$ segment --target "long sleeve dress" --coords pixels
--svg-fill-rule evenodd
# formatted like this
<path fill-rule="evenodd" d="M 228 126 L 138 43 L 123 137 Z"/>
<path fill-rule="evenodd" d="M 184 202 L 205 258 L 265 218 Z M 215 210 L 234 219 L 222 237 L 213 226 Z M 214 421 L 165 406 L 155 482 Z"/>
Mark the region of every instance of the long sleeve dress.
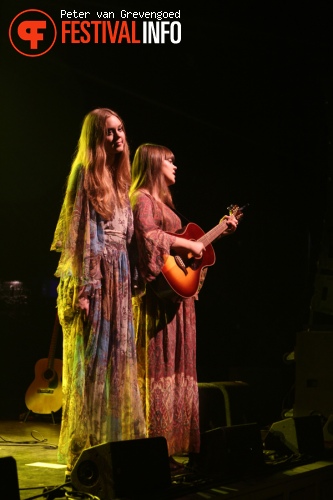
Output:
<path fill-rule="evenodd" d="M 51 249 L 62 252 L 56 274 L 59 278 L 57 305 L 59 319 L 63 333 L 63 394 L 62 417 L 58 453 L 58 462 L 67 464 L 68 470 L 72 469 L 80 454 L 85 448 L 107 442 L 146 437 L 144 416 L 138 387 L 136 347 L 131 301 L 131 285 L 128 246 L 133 234 L 133 216 L 129 203 L 123 208 L 117 209 L 112 221 L 104 221 L 92 208 L 83 189 L 83 176 L 81 171 L 77 179 L 76 194 L 71 208 L 64 201 Z M 90 298 L 90 307 L 88 320 L 74 307 L 78 293 Z"/>
<path fill-rule="evenodd" d="M 194 297 L 175 302 L 159 298 L 151 288 L 150 284 L 160 272 L 164 263 L 163 255 L 170 254 L 170 247 L 176 237 L 165 232 L 173 233 L 181 228 L 181 220 L 167 205 L 158 202 L 149 194 L 140 192 L 133 208 L 135 233 L 138 258 L 137 266 L 139 275 L 144 284 L 144 292 L 132 297 L 137 347 L 139 382 L 145 413 L 148 437 L 163 436 L 167 439 L 169 456 L 185 453 L 198 452 L 200 443 L 198 390 L 196 364 L 196 322 Z"/>

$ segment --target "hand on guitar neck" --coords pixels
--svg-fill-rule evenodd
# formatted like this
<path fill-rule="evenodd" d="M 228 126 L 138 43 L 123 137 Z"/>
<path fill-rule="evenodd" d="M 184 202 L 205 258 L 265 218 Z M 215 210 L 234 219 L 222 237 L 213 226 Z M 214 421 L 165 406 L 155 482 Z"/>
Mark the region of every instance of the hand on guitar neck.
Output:
<path fill-rule="evenodd" d="M 239 220 L 242 218 L 243 214 L 239 208 L 239 207 L 233 205 L 229 207 L 228 206 L 229 211 L 229 215 L 225 215 L 220 221 L 220 224 L 224 223 L 225 224 L 225 228 L 219 236 L 220 237 L 226 236 L 235 232 L 238 226 Z M 242 209 L 244 208 L 243 206 Z"/>

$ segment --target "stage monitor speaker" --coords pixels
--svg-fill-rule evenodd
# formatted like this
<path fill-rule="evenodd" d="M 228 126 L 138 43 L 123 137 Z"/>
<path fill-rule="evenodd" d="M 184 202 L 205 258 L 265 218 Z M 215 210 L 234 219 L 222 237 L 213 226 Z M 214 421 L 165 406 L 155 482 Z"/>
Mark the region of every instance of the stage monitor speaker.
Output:
<path fill-rule="evenodd" d="M 16 460 L 11 456 L 9 456 L 0 458 L 0 498 L 8 500 L 20 500 L 19 486 L 17 468 Z"/>
<path fill-rule="evenodd" d="M 200 454 L 190 456 L 190 464 L 197 474 L 205 478 L 217 479 L 227 481 L 236 481 L 246 477 L 254 476 L 263 472 L 265 465 L 263 446 L 260 429 L 258 423 L 250 423 L 231 426 L 227 426 L 214 429 L 205 432 L 201 434 Z"/>
<path fill-rule="evenodd" d="M 285 455 L 300 454 L 315 458 L 316 459 L 323 458 L 325 452 L 323 428 L 321 418 L 317 415 L 311 416 L 289 418 L 273 423 L 265 439 L 265 448 L 272 450 Z"/>
<path fill-rule="evenodd" d="M 319 414 L 326 418 L 333 414 L 333 374 L 332 365 L 333 343 L 333 331 L 304 331 L 297 333 L 295 351 L 295 399 L 293 411 L 293 416 L 298 417 Z"/>
<path fill-rule="evenodd" d="M 111 442 L 91 447 L 82 452 L 71 474 L 71 480 L 73 487 L 79 491 L 86 492 L 96 496 L 103 500 L 111 500 L 126 497 L 137 498 L 141 495 L 152 495 L 159 494 L 167 490 L 171 485 L 171 479 L 167 443 L 164 437 L 153 437 L 140 439 Z"/>

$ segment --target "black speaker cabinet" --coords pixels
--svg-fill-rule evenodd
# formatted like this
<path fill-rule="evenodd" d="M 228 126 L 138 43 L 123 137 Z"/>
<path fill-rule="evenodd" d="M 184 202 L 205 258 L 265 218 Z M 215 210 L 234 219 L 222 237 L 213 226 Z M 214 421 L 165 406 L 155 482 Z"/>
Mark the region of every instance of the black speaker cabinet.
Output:
<path fill-rule="evenodd" d="M 304 331 L 297 334 L 295 350 L 295 399 L 293 416 L 298 417 L 319 414 L 326 418 L 333 414 L 333 372 L 332 368 L 333 350 L 333 331 Z"/>
<path fill-rule="evenodd" d="M 0 498 L 8 500 L 20 500 L 19 485 L 18 480 L 17 467 L 16 460 L 11 456 L 0 458 Z"/>
<path fill-rule="evenodd" d="M 201 441 L 200 454 L 190 456 L 190 464 L 199 476 L 227 481 L 235 481 L 252 475 L 254 476 L 263 472 L 265 463 L 260 429 L 258 423 L 250 423 L 231 426 L 227 426 L 214 429 L 205 432 L 201 434 Z"/>
<path fill-rule="evenodd" d="M 76 490 L 89 493 L 98 497 L 102 500 L 108 500 L 135 496 L 156 494 L 164 491 L 171 486 L 171 478 L 167 445 L 164 436 L 163 437 L 149 438 L 111 442 L 91 447 L 82 452 L 71 474 L 72 485 Z"/>
<path fill-rule="evenodd" d="M 301 454 L 318 459 L 323 458 L 325 453 L 324 436 L 321 418 L 317 415 L 311 416 L 289 418 L 273 423 L 265 439 L 265 448 L 272 450 L 284 455 Z"/>

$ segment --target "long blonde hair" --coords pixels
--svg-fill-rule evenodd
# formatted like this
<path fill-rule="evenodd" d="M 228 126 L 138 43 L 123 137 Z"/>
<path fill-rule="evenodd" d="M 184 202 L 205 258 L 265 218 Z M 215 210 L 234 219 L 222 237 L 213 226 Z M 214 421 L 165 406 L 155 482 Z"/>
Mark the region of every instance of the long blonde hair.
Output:
<path fill-rule="evenodd" d="M 110 219 L 114 212 L 115 206 L 123 206 L 124 204 L 130 183 L 130 150 L 126 139 L 123 152 L 117 153 L 115 156 L 114 164 L 109 168 L 106 163 L 106 153 L 104 145 L 106 136 L 106 130 L 105 123 L 107 118 L 112 115 L 118 118 L 122 124 L 125 131 L 123 120 L 116 112 L 108 108 L 96 108 L 87 114 L 84 118 L 79 139 L 67 183 L 67 194 L 70 198 L 75 194 L 75 190 L 78 172 L 82 167 L 84 170 L 84 187 L 87 192 L 88 197 L 95 210 L 106 219 Z"/>
<path fill-rule="evenodd" d="M 134 155 L 131 170 L 132 183 L 130 189 L 130 195 L 132 206 L 134 206 L 137 190 L 144 189 L 151 193 L 156 192 L 161 200 L 167 205 L 174 208 L 174 206 L 171 191 L 167 185 L 161 168 L 163 160 L 167 158 L 172 158 L 174 161 L 174 155 L 170 149 L 164 146 L 150 143 L 144 143 L 138 147 Z"/>

